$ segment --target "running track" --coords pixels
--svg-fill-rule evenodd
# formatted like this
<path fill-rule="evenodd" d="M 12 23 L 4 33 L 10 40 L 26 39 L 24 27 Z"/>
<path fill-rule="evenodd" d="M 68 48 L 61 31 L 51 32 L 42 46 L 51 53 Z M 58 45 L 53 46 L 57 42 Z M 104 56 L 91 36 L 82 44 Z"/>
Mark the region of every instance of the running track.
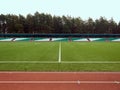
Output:
<path fill-rule="evenodd" d="M 0 72 L 0 90 L 120 90 L 120 72 Z"/>

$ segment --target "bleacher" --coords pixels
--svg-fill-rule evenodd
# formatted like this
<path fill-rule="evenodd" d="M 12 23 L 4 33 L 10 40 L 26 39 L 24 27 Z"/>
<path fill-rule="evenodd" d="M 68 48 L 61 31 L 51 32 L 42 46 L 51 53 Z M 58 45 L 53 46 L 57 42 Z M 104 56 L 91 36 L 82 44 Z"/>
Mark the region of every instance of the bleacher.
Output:
<path fill-rule="evenodd" d="M 90 41 L 88 42 L 95 41 L 120 41 L 120 34 L 17 34 L 19 33 L 15 34 L 15 33 L 13 34 L 0 34 L 0 41 L 73 41 L 78 42 L 83 41 L 87 42 Z"/>
<path fill-rule="evenodd" d="M 61 42 L 65 41 L 69 41 L 82 42 L 82 41 L 87 42 L 92 42 L 97 41 L 95 42 L 100 41 L 120 41 L 120 38 L 0 38 L 0 41 L 38 41 L 36 42 L 45 41 L 61 41 Z"/>

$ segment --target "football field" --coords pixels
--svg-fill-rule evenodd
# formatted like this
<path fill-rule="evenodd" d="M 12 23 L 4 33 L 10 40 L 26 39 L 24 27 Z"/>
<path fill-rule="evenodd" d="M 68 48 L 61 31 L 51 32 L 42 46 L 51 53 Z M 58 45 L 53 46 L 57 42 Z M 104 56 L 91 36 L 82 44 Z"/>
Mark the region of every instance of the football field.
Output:
<path fill-rule="evenodd" d="M 0 42 L 0 71 L 43 71 L 120 71 L 120 43 L 118 42 Z"/>

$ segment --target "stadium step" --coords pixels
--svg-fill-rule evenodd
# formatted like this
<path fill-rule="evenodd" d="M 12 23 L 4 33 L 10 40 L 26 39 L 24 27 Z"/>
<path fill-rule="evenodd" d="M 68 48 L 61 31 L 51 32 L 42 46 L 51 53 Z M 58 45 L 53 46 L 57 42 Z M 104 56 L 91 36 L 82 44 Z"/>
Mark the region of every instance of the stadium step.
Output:
<path fill-rule="evenodd" d="M 12 41 L 13 38 L 0 38 L 0 41 Z"/>
<path fill-rule="evenodd" d="M 97 41 L 120 41 L 120 38 L 2 38 L 1 36 L 0 41 L 86 41 L 84 42 L 92 41 L 90 42 Z"/>

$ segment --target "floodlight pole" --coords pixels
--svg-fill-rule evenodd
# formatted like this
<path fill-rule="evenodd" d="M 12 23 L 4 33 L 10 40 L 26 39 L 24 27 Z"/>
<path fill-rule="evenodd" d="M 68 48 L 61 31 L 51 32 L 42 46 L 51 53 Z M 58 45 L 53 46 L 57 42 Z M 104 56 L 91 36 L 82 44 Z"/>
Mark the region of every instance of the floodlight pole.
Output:
<path fill-rule="evenodd" d="M 5 27 L 5 35 L 7 32 L 7 21 L 6 20 L 4 21 Z"/>

